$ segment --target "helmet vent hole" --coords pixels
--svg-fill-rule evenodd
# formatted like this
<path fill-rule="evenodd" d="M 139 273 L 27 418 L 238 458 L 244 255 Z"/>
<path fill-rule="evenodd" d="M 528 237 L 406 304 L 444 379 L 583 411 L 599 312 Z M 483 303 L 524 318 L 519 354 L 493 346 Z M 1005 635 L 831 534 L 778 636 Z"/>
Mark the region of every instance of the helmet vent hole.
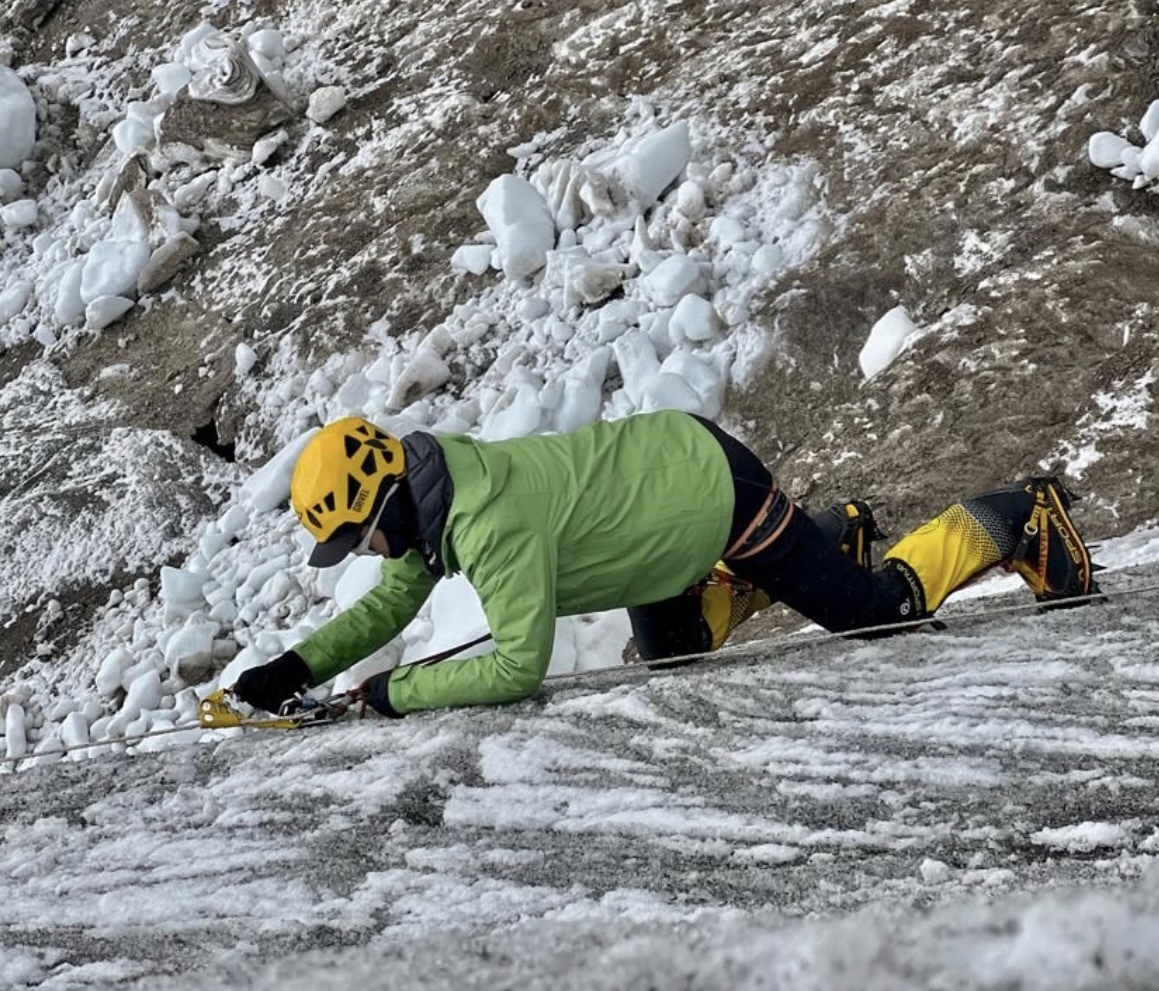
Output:
<path fill-rule="evenodd" d="M 352 475 L 348 475 L 347 508 L 353 508 L 362 489 L 362 483 Z"/>
<path fill-rule="evenodd" d="M 360 467 L 364 475 L 368 476 L 373 476 L 377 471 L 377 466 L 375 458 L 375 451 L 369 450 Z"/>
<path fill-rule="evenodd" d="M 324 502 L 326 507 L 330 512 L 334 512 L 336 508 L 336 500 L 333 492 L 328 492 L 324 498 Z"/>
<path fill-rule="evenodd" d="M 362 446 L 362 442 L 356 438 L 349 436 L 343 437 L 344 443 L 346 458 L 352 458 Z"/>

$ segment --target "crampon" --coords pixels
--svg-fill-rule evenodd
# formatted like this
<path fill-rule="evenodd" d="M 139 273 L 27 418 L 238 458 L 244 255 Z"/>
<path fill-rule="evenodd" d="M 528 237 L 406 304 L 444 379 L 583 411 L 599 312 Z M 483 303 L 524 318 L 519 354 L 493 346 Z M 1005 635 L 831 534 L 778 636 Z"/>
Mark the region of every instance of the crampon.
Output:
<path fill-rule="evenodd" d="M 199 724 L 206 729 L 220 729 L 237 727 L 267 729 L 295 729 L 335 722 L 347 714 L 353 706 L 360 703 L 360 697 L 356 691 L 337 694 L 324 699 L 317 699 L 307 695 L 296 695 L 282 704 L 276 716 L 246 715 L 230 689 L 218 689 L 199 703 Z"/>

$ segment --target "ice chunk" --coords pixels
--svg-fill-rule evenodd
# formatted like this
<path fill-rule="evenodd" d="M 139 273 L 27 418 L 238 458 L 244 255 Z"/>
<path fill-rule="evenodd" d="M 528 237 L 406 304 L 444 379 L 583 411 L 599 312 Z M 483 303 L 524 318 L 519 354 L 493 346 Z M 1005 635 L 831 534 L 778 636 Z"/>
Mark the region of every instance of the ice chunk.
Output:
<path fill-rule="evenodd" d="M 257 361 L 257 355 L 253 348 L 244 342 L 239 342 L 235 348 L 235 375 L 240 378 L 246 376 L 253 368 Z"/>
<path fill-rule="evenodd" d="M 495 178 L 475 203 L 496 240 L 498 254 L 503 272 L 508 279 L 515 280 L 529 276 L 546 265 L 547 252 L 554 247 L 555 225 L 546 201 L 528 181 L 520 177 L 508 174 Z"/>
<path fill-rule="evenodd" d="M 36 137 L 36 107 L 30 92 L 17 73 L 6 66 L 0 64 L 0 168 L 17 169 L 32 155 Z"/>
<path fill-rule="evenodd" d="M 1092 164 L 1098 167 L 1109 169 L 1119 166 L 1122 162 L 1122 151 L 1132 144 L 1119 135 L 1112 132 L 1103 131 L 1092 135 L 1088 141 L 1088 155 Z"/>
<path fill-rule="evenodd" d="M 14 229 L 25 228 L 35 225 L 38 219 L 38 208 L 35 200 L 26 198 L 14 201 L 0 208 L 0 222 L 5 228 Z"/>
<path fill-rule="evenodd" d="M 53 309 L 53 315 L 58 325 L 65 326 L 74 322 L 84 313 L 85 304 L 81 297 L 81 285 L 84 267 L 84 259 L 77 259 L 65 264 L 56 283 L 56 291 Z"/>
<path fill-rule="evenodd" d="M 27 751 L 27 737 L 25 711 L 20 704 L 10 704 L 5 714 L 5 752 L 8 759 L 24 756 Z"/>
<path fill-rule="evenodd" d="M 168 604 L 181 604 L 196 608 L 204 602 L 203 592 L 206 580 L 204 576 L 182 569 L 163 565 L 161 569 L 161 599 Z"/>
<path fill-rule="evenodd" d="M 721 330 L 722 322 L 713 304 L 703 297 L 689 294 L 681 298 L 671 315 L 668 325 L 673 343 L 678 343 L 682 340 L 699 341 L 707 341 Z"/>
<path fill-rule="evenodd" d="M 1140 153 L 1136 162 L 1137 167 L 1148 180 L 1159 178 L 1159 135 L 1149 141 Z"/>
<path fill-rule="evenodd" d="M 341 575 L 334 590 L 334 599 L 340 609 L 347 609 L 360 599 L 381 581 L 383 559 L 372 556 L 360 556 L 352 559 L 341 571 Z"/>
<path fill-rule="evenodd" d="M 696 391 L 681 377 L 668 372 L 660 372 L 648 382 L 641 407 L 644 411 L 673 409 L 700 414 L 704 413 L 702 400 Z"/>
<path fill-rule="evenodd" d="M 19 173 L 9 168 L 0 168 L 0 204 L 10 203 L 19 198 L 23 188 L 23 181 Z"/>
<path fill-rule="evenodd" d="M 620 173 L 624 186 L 643 212 L 648 210 L 657 200 L 663 191 L 676 180 L 688 163 L 691 156 L 691 146 L 687 122 L 681 121 L 645 137 L 621 165 Z"/>
<path fill-rule="evenodd" d="M 455 250 L 451 258 L 451 267 L 457 270 L 468 272 L 475 275 L 483 275 L 490 267 L 492 254 L 494 250 L 491 245 L 464 245 Z"/>
<path fill-rule="evenodd" d="M 763 244 L 753 255 L 751 261 L 752 271 L 760 275 L 768 276 L 784 267 L 785 261 L 783 248 L 776 244 Z"/>
<path fill-rule="evenodd" d="M 660 364 L 655 347 L 648 335 L 640 330 L 631 330 L 621 336 L 611 345 L 620 371 L 624 390 L 634 406 L 640 410 L 643 406 L 645 391 L 650 381 L 659 372 Z"/>
<path fill-rule="evenodd" d="M 744 224 L 732 217 L 726 216 L 717 216 L 710 225 L 710 237 L 719 244 L 722 249 L 726 250 L 743 241 L 749 236 Z"/>
<path fill-rule="evenodd" d="M 135 118 L 126 118 L 114 126 L 112 130 L 112 137 L 117 148 L 123 155 L 131 155 L 140 150 L 149 150 L 155 142 L 156 136 L 152 127 Z"/>
<path fill-rule="evenodd" d="M 122 678 L 123 672 L 133 664 L 133 656 L 126 648 L 120 647 L 114 649 L 104 657 L 98 669 L 95 680 L 96 688 L 99 695 L 105 698 L 110 698 L 121 689 Z"/>
<path fill-rule="evenodd" d="M 663 362 L 660 367 L 660 374 L 677 375 L 695 391 L 701 400 L 700 412 L 709 417 L 716 417 L 722 410 L 726 383 L 726 375 L 716 362 L 701 352 L 695 353 L 687 348 L 677 348 Z"/>
<path fill-rule="evenodd" d="M 192 72 L 183 64 L 175 62 L 154 67 L 151 72 L 152 79 L 160 92 L 165 95 L 176 96 L 189 82 L 192 77 Z"/>
<path fill-rule="evenodd" d="M 289 188 L 286 182 L 268 173 L 261 173 L 258 178 L 257 186 L 259 194 L 268 199 L 279 202 L 285 198 L 288 193 Z"/>
<path fill-rule="evenodd" d="M 66 39 L 65 46 L 66 56 L 70 58 L 90 48 L 97 41 L 94 37 L 86 32 L 71 33 Z"/>
<path fill-rule="evenodd" d="M 89 743 L 89 725 L 84 715 L 78 711 L 74 711 L 64 718 L 61 729 L 61 738 L 66 748 L 71 749 L 84 746 Z"/>
<path fill-rule="evenodd" d="M 146 710 L 159 708 L 163 695 L 160 676 L 157 670 L 150 667 L 138 673 L 131 683 L 121 710 L 110 723 L 108 729 L 109 735 L 117 737 L 126 735 L 127 727 Z"/>
<path fill-rule="evenodd" d="M 678 187 L 676 201 L 677 209 L 688 219 L 694 221 L 702 219 L 705 215 L 707 210 L 705 190 L 701 184 L 692 180 L 687 180 Z"/>
<path fill-rule="evenodd" d="M 13 277 L 0 295 L 0 325 L 16 316 L 23 310 L 31 294 L 33 287 L 31 282 Z"/>
<path fill-rule="evenodd" d="M 1159 133 L 1159 100 L 1155 100 L 1149 105 L 1147 110 L 1139 121 L 1139 129 L 1143 135 L 1144 139 L 1148 142 Z"/>
<path fill-rule="evenodd" d="M 287 52 L 285 42 L 282 35 L 278 30 L 272 28 L 258 29 L 247 37 L 246 44 L 252 54 L 261 55 L 275 64 L 286 58 Z"/>
<path fill-rule="evenodd" d="M 85 262 L 81 280 L 80 293 L 82 301 L 87 304 L 99 296 L 110 295 L 128 295 L 136 291 L 138 276 L 149 260 L 151 252 L 148 244 L 136 241 L 102 241 L 92 245 Z"/>
<path fill-rule="evenodd" d="M 85 325 L 88 330 L 100 330 L 110 325 L 131 310 L 135 304 L 134 300 L 125 297 L 112 295 L 103 295 L 94 299 L 85 306 Z"/>
<path fill-rule="evenodd" d="M 289 136 L 287 130 L 281 129 L 272 134 L 266 135 L 258 139 L 253 145 L 251 152 L 251 162 L 256 165 L 264 165 L 288 140 Z"/>
<path fill-rule="evenodd" d="M 241 485 L 239 493 L 258 512 L 269 512 L 288 500 L 293 467 L 300 453 L 317 430 L 317 427 L 304 433 L 285 446 Z"/>
<path fill-rule="evenodd" d="M 481 435 L 484 440 L 494 441 L 528 436 L 538 431 L 543 413 L 538 390 L 530 383 L 522 383 L 507 390 L 488 412 L 481 425 Z"/>
<path fill-rule="evenodd" d="M 393 383 L 387 403 L 389 409 L 397 411 L 403 409 L 423 396 L 437 389 L 449 380 L 451 373 L 450 369 L 440 354 L 432 347 L 420 346 Z"/>
<path fill-rule="evenodd" d="M 212 671 L 214 641 L 219 629 L 216 623 L 201 621 L 191 621 L 172 636 L 166 644 L 164 654 L 166 663 L 171 674 L 187 684 L 195 684 L 205 679 Z"/>
<path fill-rule="evenodd" d="M 337 403 L 345 410 L 357 413 L 368 403 L 370 394 L 370 384 L 365 375 L 359 372 L 354 372 L 341 385 L 337 391 L 335 398 Z"/>
<path fill-rule="evenodd" d="M 948 865 L 941 861 L 927 857 L 923 859 L 919 869 L 922 879 L 928 884 L 938 884 L 946 882 L 951 876 L 951 871 Z"/>
<path fill-rule="evenodd" d="M 567 371 L 562 378 L 562 393 L 554 411 L 556 427 L 561 431 L 570 432 L 598 418 L 602 404 L 602 389 L 611 359 L 611 351 L 606 347 L 598 347 L 588 353 L 586 357 Z"/>
<path fill-rule="evenodd" d="M 563 305 L 568 308 L 583 304 L 593 304 L 601 302 L 619 289 L 625 279 L 632 271 L 631 267 L 620 264 L 599 261 L 591 257 L 583 247 L 576 247 L 561 251 L 548 251 L 543 284 L 545 288 L 561 288 L 563 292 Z"/>
<path fill-rule="evenodd" d="M 136 195 L 124 194 L 119 197 L 113 213 L 112 223 L 109 229 L 107 240 L 112 241 L 145 242 L 149 240 L 150 220 L 145 214 L 141 199 Z"/>
<path fill-rule="evenodd" d="M 707 283 L 699 265 L 687 255 L 675 254 L 665 259 L 642 279 L 642 287 L 646 296 L 658 306 L 674 306 L 686 294 L 703 294 L 707 288 Z"/>
<path fill-rule="evenodd" d="M 873 325 L 868 338 L 859 355 L 859 362 L 864 376 L 869 379 L 887 367 L 902 350 L 907 340 L 918 328 L 909 317 L 903 306 L 897 306 L 889 311 Z"/>
<path fill-rule="evenodd" d="M 540 296 L 528 296 L 520 303 L 517 309 L 517 313 L 522 319 L 531 322 L 549 314 L 551 310 L 551 305 L 549 301 Z"/>
<path fill-rule="evenodd" d="M 338 86 L 324 86 L 312 92 L 309 98 L 306 114 L 309 119 L 319 124 L 325 123 L 346 106 L 346 95 L 344 89 Z"/>

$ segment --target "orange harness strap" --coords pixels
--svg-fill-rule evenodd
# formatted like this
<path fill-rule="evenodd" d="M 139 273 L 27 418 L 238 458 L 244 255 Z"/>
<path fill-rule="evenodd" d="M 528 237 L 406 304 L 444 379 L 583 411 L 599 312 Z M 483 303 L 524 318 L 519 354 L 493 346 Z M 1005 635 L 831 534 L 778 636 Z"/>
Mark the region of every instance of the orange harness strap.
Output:
<path fill-rule="evenodd" d="M 774 481 L 766 499 L 746 529 L 724 553 L 723 558 L 726 562 L 730 560 L 743 560 L 759 553 L 765 549 L 781 536 L 795 512 L 796 506 L 791 502 L 785 500 L 787 507 L 773 531 L 754 546 L 747 548 L 746 544 L 767 520 L 771 509 L 776 505 L 781 494 L 778 483 Z"/>

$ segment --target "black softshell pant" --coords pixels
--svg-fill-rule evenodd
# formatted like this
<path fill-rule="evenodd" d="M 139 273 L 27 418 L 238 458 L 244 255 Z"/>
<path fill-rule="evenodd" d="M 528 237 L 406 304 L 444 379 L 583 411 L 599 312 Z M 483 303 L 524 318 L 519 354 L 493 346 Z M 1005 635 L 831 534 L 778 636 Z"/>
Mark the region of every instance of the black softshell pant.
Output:
<path fill-rule="evenodd" d="M 776 538 L 751 556 L 723 557 L 724 562 L 739 577 L 764 590 L 773 602 L 779 601 L 827 630 L 835 632 L 888 623 L 903 618 L 903 605 L 911 600 L 908 585 L 892 570 L 872 571 L 859 565 L 838 548 L 839 533 L 824 530 L 800 508 L 785 502 L 784 512 L 789 514 Z M 711 634 L 701 612 L 697 588 L 672 598 L 628 610 L 638 652 L 645 661 L 707 651 L 711 646 Z M 695 417 L 715 437 L 726 454 L 734 482 L 735 506 L 727 548 L 733 548 L 765 505 L 774 484 L 771 473 L 751 450 L 711 422 Z"/>

